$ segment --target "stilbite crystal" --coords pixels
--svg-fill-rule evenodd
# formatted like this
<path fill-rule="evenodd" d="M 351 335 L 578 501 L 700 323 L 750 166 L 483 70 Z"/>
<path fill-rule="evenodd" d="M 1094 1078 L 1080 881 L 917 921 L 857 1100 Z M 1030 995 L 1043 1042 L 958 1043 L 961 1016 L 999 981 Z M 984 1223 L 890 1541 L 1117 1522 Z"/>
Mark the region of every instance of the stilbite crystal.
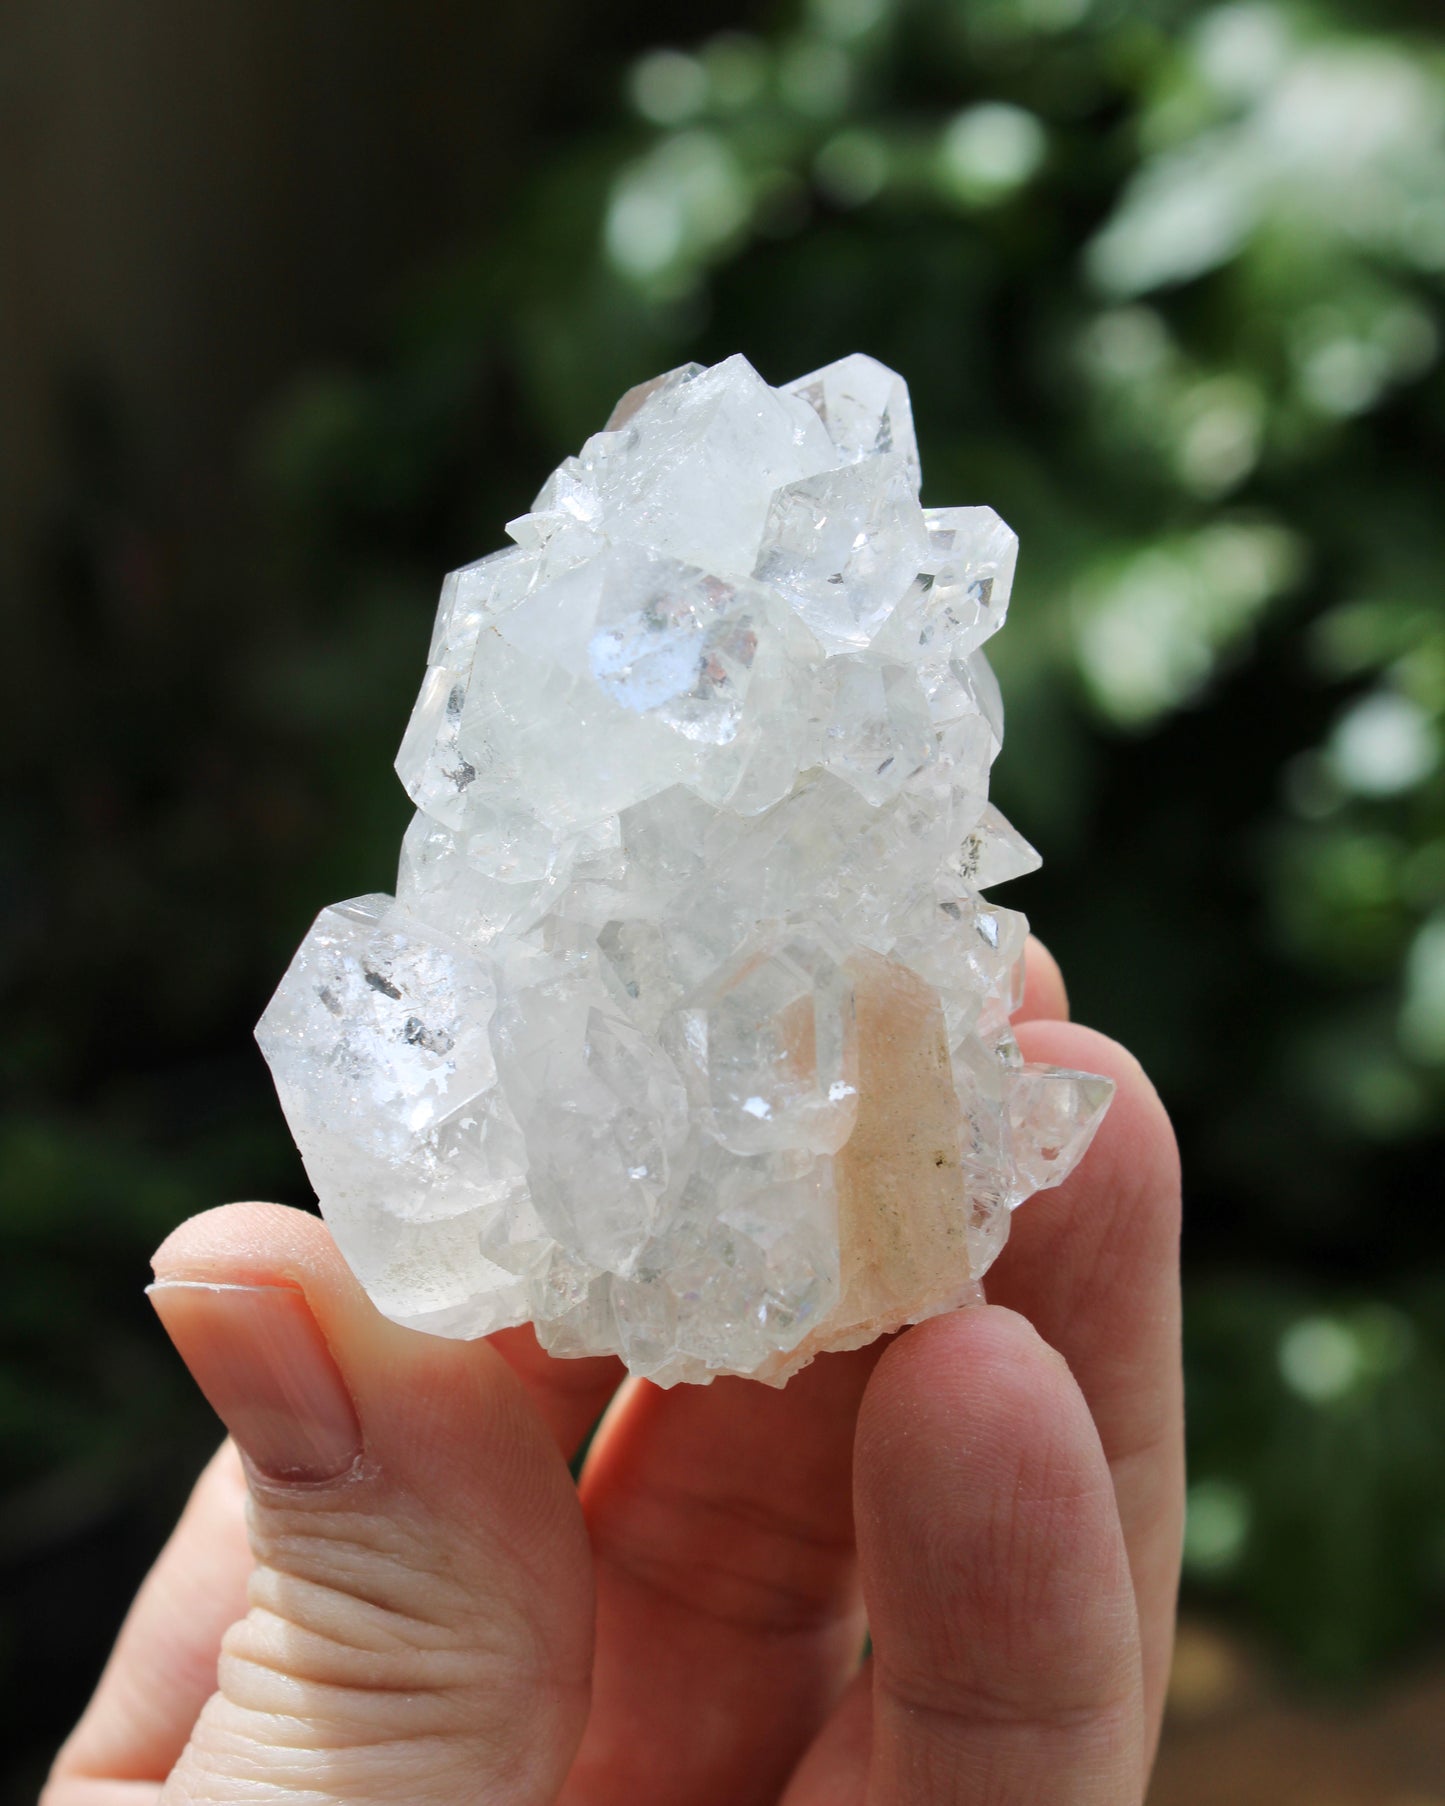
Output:
<path fill-rule="evenodd" d="M 1072 1170 L 1109 1102 L 1106 1079 L 1024 1064 L 1011 1034 L 1027 923 L 981 893 L 1037 867 L 1037 855 L 988 801 L 988 772 L 1003 739 L 999 691 L 980 647 L 1005 619 L 1016 538 L 989 508 L 924 509 L 907 386 L 860 354 L 774 390 L 741 357 L 672 371 L 633 390 L 508 530 L 514 543 L 445 579 L 422 689 L 397 762 L 417 813 L 403 843 L 397 890 L 323 910 L 256 1031 L 336 1241 L 383 1312 L 445 1336 L 479 1336 L 529 1319 L 554 1354 L 616 1353 L 663 1385 L 740 1372 L 779 1384 L 821 1350 L 851 1346 L 975 1296 L 1018 1202 Z"/>

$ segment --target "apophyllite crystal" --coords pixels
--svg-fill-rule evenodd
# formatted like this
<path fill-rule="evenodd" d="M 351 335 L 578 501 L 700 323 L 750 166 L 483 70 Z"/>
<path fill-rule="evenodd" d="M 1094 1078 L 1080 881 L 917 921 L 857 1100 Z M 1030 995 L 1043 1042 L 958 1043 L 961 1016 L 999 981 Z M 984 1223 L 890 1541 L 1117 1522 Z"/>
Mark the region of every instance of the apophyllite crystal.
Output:
<path fill-rule="evenodd" d="M 530 1320 L 554 1354 L 617 1353 L 660 1384 L 737 1372 L 779 1382 L 822 1350 L 850 1346 L 968 1299 L 1005 1239 L 1011 1208 L 1073 1168 L 1109 1101 L 1107 1080 L 1023 1063 L 1010 1031 L 1027 923 L 980 893 L 1036 867 L 1038 857 L 987 801 L 988 773 L 1003 736 L 998 689 L 980 647 L 1005 618 L 1016 538 L 988 507 L 924 509 L 908 394 L 899 376 L 860 354 L 774 390 L 741 358 L 675 370 L 635 390 L 508 529 L 514 544 L 446 578 L 423 686 L 397 764 L 417 811 L 402 848 L 396 896 L 370 895 L 323 910 L 257 1029 L 289 1121 L 339 1246 L 382 1311 L 404 1324 L 466 1338 Z"/>

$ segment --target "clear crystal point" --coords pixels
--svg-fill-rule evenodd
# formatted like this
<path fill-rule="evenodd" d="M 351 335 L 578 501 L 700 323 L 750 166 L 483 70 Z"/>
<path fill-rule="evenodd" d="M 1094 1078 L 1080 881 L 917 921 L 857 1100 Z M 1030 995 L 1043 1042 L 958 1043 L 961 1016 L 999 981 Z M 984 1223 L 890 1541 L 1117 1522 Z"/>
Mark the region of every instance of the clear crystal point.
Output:
<path fill-rule="evenodd" d="M 843 968 L 847 948 L 825 930 L 788 925 L 759 934 L 723 969 L 664 1019 L 660 1038 L 693 1092 L 703 1130 L 724 1147 L 738 1154 L 836 1153 L 848 1138 L 857 1110 L 857 1055 L 851 984 Z"/>
<path fill-rule="evenodd" d="M 788 392 L 807 401 L 822 421 L 834 446 L 846 461 L 860 460 L 886 453 L 898 454 L 907 471 L 916 494 L 922 476 L 907 387 L 897 374 L 866 354 L 854 353 L 788 385 Z"/>
<path fill-rule="evenodd" d="M 544 1347 L 563 1357 L 612 1351 L 661 1385 L 739 1372 L 779 1383 L 810 1359 L 973 1299 L 1022 1198 L 1061 1181 L 1082 1155 L 1109 1101 L 1107 1080 L 1025 1063 L 1008 1020 L 1020 1001 L 1027 921 L 985 893 L 1037 867 L 1039 857 L 988 800 L 989 770 L 1003 743 L 1003 704 L 982 644 L 1004 622 L 1017 554 L 1015 537 L 989 508 L 922 509 L 909 393 L 897 373 L 856 354 L 775 390 L 742 358 L 674 370 L 634 388 L 507 530 L 513 543 L 445 578 L 421 690 L 396 765 L 417 812 L 402 845 L 395 897 L 369 896 L 321 912 L 256 1031 L 337 1243 L 380 1308 L 398 1321 L 442 1335 L 475 1336 L 530 1319 Z"/>
<path fill-rule="evenodd" d="M 771 499 L 754 575 L 780 591 L 828 651 L 844 652 L 865 650 L 906 594 L 928 554 L 928 534 L 907 467 L 898 454 L 890 452 L 781 485 Z"/>
<path fill-rule="evenodd" d="M 1041 1189 L 1057 1185 L 1072 1171 L 1095 1132 L 1114 1094 L 1114 1083 L 1105 1077 L 1045 1066 L 1025 1066 L 1010 1076 L 1008 1087 L 1009 1117 L 1016 1176 L 1010 1195 L 1011 1207 Z"/>

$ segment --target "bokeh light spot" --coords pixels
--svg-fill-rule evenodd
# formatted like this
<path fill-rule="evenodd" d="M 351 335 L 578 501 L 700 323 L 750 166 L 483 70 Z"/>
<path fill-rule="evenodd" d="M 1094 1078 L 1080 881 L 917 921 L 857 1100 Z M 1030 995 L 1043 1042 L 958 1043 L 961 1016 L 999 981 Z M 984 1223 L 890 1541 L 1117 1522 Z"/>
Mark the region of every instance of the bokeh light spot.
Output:
<path fill-rule="evenodd" d="M 842 206 L 858 206 L 874 198 L 885 186 L 888 175 L 888 159 L 885 147 L 876 134 L 861 129 L 841 133 L 829 140 L 820 150 L 814 164 L 814 174 L 821 189 L 833 200 Z"/>
<path fill-rule="evenodd" d="M 1287 1386 L 1301 1398 L 1320 1406 L 1338 1400 L 1351 1391 L 1360 1377 L 1363 1366 L 1358 1340 L 1346 1325 L 1331 1317 L 1319 1316 L 1298 1320 L 1282 1336 L 1278 1350 L 1279 1370 Z"/>
<path fill-rule="evenodd" d="M 708 92 L 707 74 L 697 58 L 673 49 L 659 49 L 641 58 L 633 67 L 629 83 L 630 97 L 637 112 L 652 123 L 667 126 L 681 124 L 695 117 L 705 104 Z"/>
<path fill-rule="evenodd" d="M 1404 1001 L 1401 1014 L 1401 1037 L 1408 1051 L 1421 1060 L 1434 1064 L 1445 1064 L 1445 912 L 1440 912 L 1427 919 L 1417 931 L 1406 962 Z"/>
<path fill-rule="evenodd" d="M 851 86 L 851 65 L 846 54 L 835 42 L 806 35 L 794 40 L 785 50 L 779 62 L 778 79 L 783 98 L 794 110 L 809 117 L 828 118 L 840 113 L 848 103 Z"/>
<path fill-rule="evenodd" d="M 956 115 L 945 129 L 938 146 L 938 169 L 944 188 L 956 198 L 970 204 L 985 204 L 1007 197 L 1028 180 L 1040 166 L 1047 151 L 1047 137 L 1038 117 L 1022 108 L 1003 102 L 987 102 L 968 108 Z"/>
<path fill-rule="evenodd" d="M 1206 1576 L 1223 1573 L 1237 1566 L 1247 1543 L 1251 1519 L 1250 1500 L 1245 1490 L 1233 1482 L 1218 1478 L 1207 1478 L 1195 1482 L 1188 1490 L 1184 1547 L 1184 1563 L 1193 1574 Z"/>
<path fill-rule="evenodd" d="M 810 0 L 809 15 L 819 30 L 842 41 L 851 41 L 865 36 L 882 22 L 890 11 L 890 0 Z"/>
<path fill-rule="evenodd" d="M 1329 744 L 1329 758 L 1341 785 L 1358 796 L 1382 797 L 1396 795 L 1414 788 L 1435 771 L 1441 758 L 1440 732 L 1425 710 L 1411 698 L 1392 691 L 1377 691 L 1357 701 L 1337 723 Z"/>
<path fill-rule="evenodd" d="M 725 32 L 713 38 L 702 48 L 701 57 L 711 101 L 722 111 L 734 111 L 749 105 L 758 99 L 765 87 L 769 62 L 767 49 L 758 39 L 742 32 Z"/>
<path fill-rule="evenodd" d="M 1288 21 L 1278 6 L 1246 3 L 1221 6 L 1206 14 L 1195 30 L 1192 46 L 1196 68 L 1205 81 L 1222 97 L 1235 100 L 1251 99 L 1263 93 L 1279 77 L 1288 59 L 1293 37 Z"/>

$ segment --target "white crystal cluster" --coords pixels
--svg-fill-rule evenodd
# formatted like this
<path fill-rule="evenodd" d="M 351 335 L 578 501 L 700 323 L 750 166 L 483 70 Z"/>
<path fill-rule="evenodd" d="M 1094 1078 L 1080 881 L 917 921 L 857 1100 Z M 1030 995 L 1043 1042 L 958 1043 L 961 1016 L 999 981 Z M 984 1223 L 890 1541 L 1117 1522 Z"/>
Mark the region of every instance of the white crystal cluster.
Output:
<path fill-rule="evenodd" d="M 1016 557 L 1016 537 L 987 507 L 924 509 L 907 389 L 895 373 L 859 354 L 774 390 L 741 358 L 678 369 L 635 390 L 508 529 L 514 543 L 445 579 L 424 683 L 397 764 L 417 812 L 403 843 L 397 889 L 326 908 L 301 947 L 257 1030 L 290 1123 L 336 1240 L 381 1310 L 396 1320 L 444 1335 L 476 1336 L 529 1320 L 556 1354 L 616 1353 L 663 1385 L 733 1371 L 779 1381 L 824 1347 L 849 1346 L 966 1298 L 1004 1240 L 1011 1207 L 1072 1168 L 1108 1102 L 1106 1081 L 1022 1063 L 1008 1024 L 1019 997 L 1026 919 L 980 894 L 1037 866 L 1037 856 L 987 801 L 988 773 L 1003 736 L 998 688 L 980 646 L 1003 622 Z"/>

